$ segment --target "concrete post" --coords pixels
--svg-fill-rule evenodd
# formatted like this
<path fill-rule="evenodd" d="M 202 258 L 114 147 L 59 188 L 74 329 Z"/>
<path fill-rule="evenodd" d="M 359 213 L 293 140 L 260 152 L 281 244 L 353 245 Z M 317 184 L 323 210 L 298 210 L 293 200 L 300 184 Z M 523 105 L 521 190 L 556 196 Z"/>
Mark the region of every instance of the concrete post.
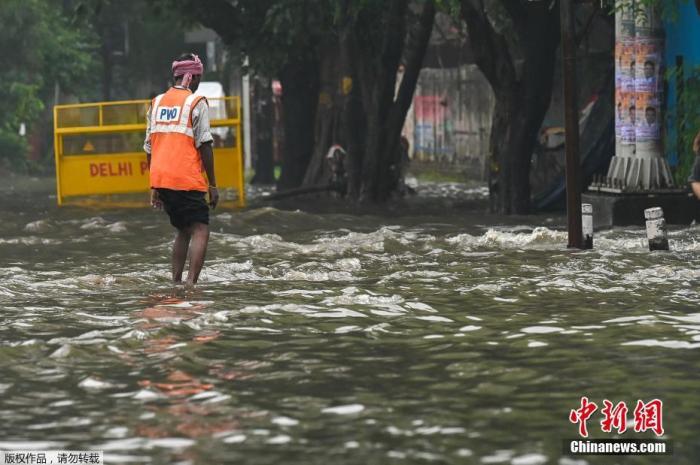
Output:
<path fill-rule="evenodd" d="M 662 208 L 657 207 L 647 209 L 644 211 L 646 222 L 646 232 L 650 251 L 658 250 L 667 251 L 669 250 L 669 245 L 667 237 L 667 230 Z"/>

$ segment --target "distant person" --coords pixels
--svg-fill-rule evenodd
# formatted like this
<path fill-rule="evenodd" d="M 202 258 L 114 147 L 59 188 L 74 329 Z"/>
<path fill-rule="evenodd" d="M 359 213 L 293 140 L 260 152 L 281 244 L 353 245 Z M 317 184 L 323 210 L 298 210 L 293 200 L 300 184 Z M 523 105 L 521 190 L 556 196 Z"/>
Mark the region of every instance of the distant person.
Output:
<path fill-rule="evenodd" d="M 690 184 L 692 191 L 696 198 L 696 199 L 700 200 L 700 130 L 696 135 L 694 139 L 693 146 L 693 151 L 695 155 L 695 158 L 693 166 L 691 170 L 691 174 L 688 180 Z"/>
<path fill-rule="evenodd" d="M 210 128 L 207 99 L 202 96 L 195 96 L 203 71 L 203 64 L 196 54 L 184 54 L 171 64 L 175 84 L 168 91 L 154 98 L 147 116 L 147 128 L 144 146 L 150 170 L 151 203 L 154 208 L 164 208 L 170 219 L 170 223 L 177 229 L 172 252 L 172 278 L 175 283 L 182 282 L 183 269 L 189 252 L 189 266 L 186 285 L 196 284 L 204 262 L 209 236 L 209 206 L 215 208 L 219 198 L 216 183 L 212 145 L 213 139 Z M 204 199 L 208 191 L 209 203 Z"/>
<path fill-rule="evenodd" d="M 389 187 L 390 191 L 395 192 L 402 197 L 407 193 L 413 193 L 411 189 L 405 184 L 405 177 L 409 166 L 410 160 L 409 156 L 410 146 L 408 139 L 403 134 L 400 138 L 398 147 L 394 157 L 394 159 L 389 168 Z"/>
<path fill-rule="evenodd" d="M 325 158 L 330 170 L 330 187 L 335 196 L 342 198 L 346 195 L 347 191 L 346 160 L 347 156 L 347 152 L 340 144 L 334 143 L 329 149 Z"/>
<path fill-rule="evenodd" d="M 406 176 L 410 163 L 410 158 L 409 154 L 410 150 L 410 144 L 408 139 L 402 134 L 400 141 L 400 161 L 399 184 L 399 193 L 403 195 L 411 190 L 406 185 L 405 180 Z"/>
<path fill-rule="evenodd" d="M 633 104 L 632 106 L 630 106 L 628 111 L 630 124 L 633 126 L 637 125 L 636 124 L 636 108 Z"/>

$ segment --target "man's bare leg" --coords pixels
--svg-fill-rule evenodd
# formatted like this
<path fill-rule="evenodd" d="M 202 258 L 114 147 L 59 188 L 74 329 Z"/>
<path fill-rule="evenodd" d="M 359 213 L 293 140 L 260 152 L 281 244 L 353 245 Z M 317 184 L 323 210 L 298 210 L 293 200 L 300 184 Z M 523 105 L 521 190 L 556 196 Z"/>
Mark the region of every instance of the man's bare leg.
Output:
<path fill-rule="evenodd" d="M 692 182 L 691 185 L 692 192 L 693 192 L 696 198 L 700 200 L 700 182 Z"/>
<path fill-rule="evenodd" d="M 207 224 L 199 223 L 193 223 L 190 229 L 192 241 L 191 239 L 188 274 L 186 284 L 191 285 L 196 284 L 204 262 L 209 238 L 209 228 Z"/>
<path fill-rule="evenodd" d="M 178 283 L 182 282 L 182 277 L 191 237 L 190 228 L 178 229 L 174 242 L 172 253 L 172 274 L 174 283 Z"/>

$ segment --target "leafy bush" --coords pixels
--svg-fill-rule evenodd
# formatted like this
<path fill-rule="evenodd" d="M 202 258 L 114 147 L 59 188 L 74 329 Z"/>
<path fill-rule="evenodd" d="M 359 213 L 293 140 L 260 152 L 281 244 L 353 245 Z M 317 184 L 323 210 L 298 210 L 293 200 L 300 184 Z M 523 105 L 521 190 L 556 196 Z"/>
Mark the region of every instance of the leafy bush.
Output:
<path fill-rule="evenodd" d="M 52 102 L 56 86 L 70 90 L 78 96 L 95 67 L 94 44 L 94 35 L 89 28 L 73 23 L 56 2 L 49 0 L 3 0 L 0 10 L 0 44 L 12 44 L 3 48 L 3 65 L 0 69 L 0 100 L 3 104 L 3 110 L 0 114 L 0 164 L 15 170 L 27 169 L 26 157 L 28 142 L 18 134 L 23 122 L 29 135 L 40 118 L 50 119 L 50 105 L 44 102 Z"/>
<path fill-rule="evenodd" d="M 678 135 L 675 139 L 667 141 L 670 149 L 678 154 L 679 162 L 675 174 L 675 180 L 680 185 L 686 185 L 694 161 L 695 155 L 692 150 L 693 141 L 700 128 L 700 66 L 696 66 L 690 70 L 684 70 L 683 90 L 679 92 L 676 108 L 669 116 L 669 121 L 673 122 Z M 677 78 L 679 70 L 674 68 L 669 71 L 669 80 Z"/>

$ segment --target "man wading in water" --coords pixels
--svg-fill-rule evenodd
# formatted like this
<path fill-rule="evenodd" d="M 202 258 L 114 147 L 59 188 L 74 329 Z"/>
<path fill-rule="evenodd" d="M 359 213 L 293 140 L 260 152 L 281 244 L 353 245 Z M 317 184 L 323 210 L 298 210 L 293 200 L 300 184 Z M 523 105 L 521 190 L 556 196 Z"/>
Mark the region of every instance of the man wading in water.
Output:
<path fill-rule="evenodd" d="M 693 193 L 698 200 L 700 200 L 700 130 L 694 138 L 693 147 L 693 151 L 696 157 L 692 168 L 691 169 L 691 174 L 688 180 L 692 189 Z"/>
<path fill-rule="evenodd" d="M 209 237 L 209 206 L 215 208 L 219 198 L 216 184 L 212 146 L 213 139 L 210 129 L 207 100 L 203 97 L 194 95 L 200 82 L 203 69 L 201 60 L 194 54 L 185 54 L 172 63 L 172 68 L 175 85 L 166 92 L 154 98 L 147 116 L 147 128 L 144 146 L 150 170 L 151 204 L 154 208 L 164 208 L 177 232 L 172 249 L 172 276 L 175 283 L 181 283 L 185 262 L 189 252 L 189 266 L 186 285 L 196 284 L 203 265 Z M 209 192 L 209 205 L 204 199 Z"/>

